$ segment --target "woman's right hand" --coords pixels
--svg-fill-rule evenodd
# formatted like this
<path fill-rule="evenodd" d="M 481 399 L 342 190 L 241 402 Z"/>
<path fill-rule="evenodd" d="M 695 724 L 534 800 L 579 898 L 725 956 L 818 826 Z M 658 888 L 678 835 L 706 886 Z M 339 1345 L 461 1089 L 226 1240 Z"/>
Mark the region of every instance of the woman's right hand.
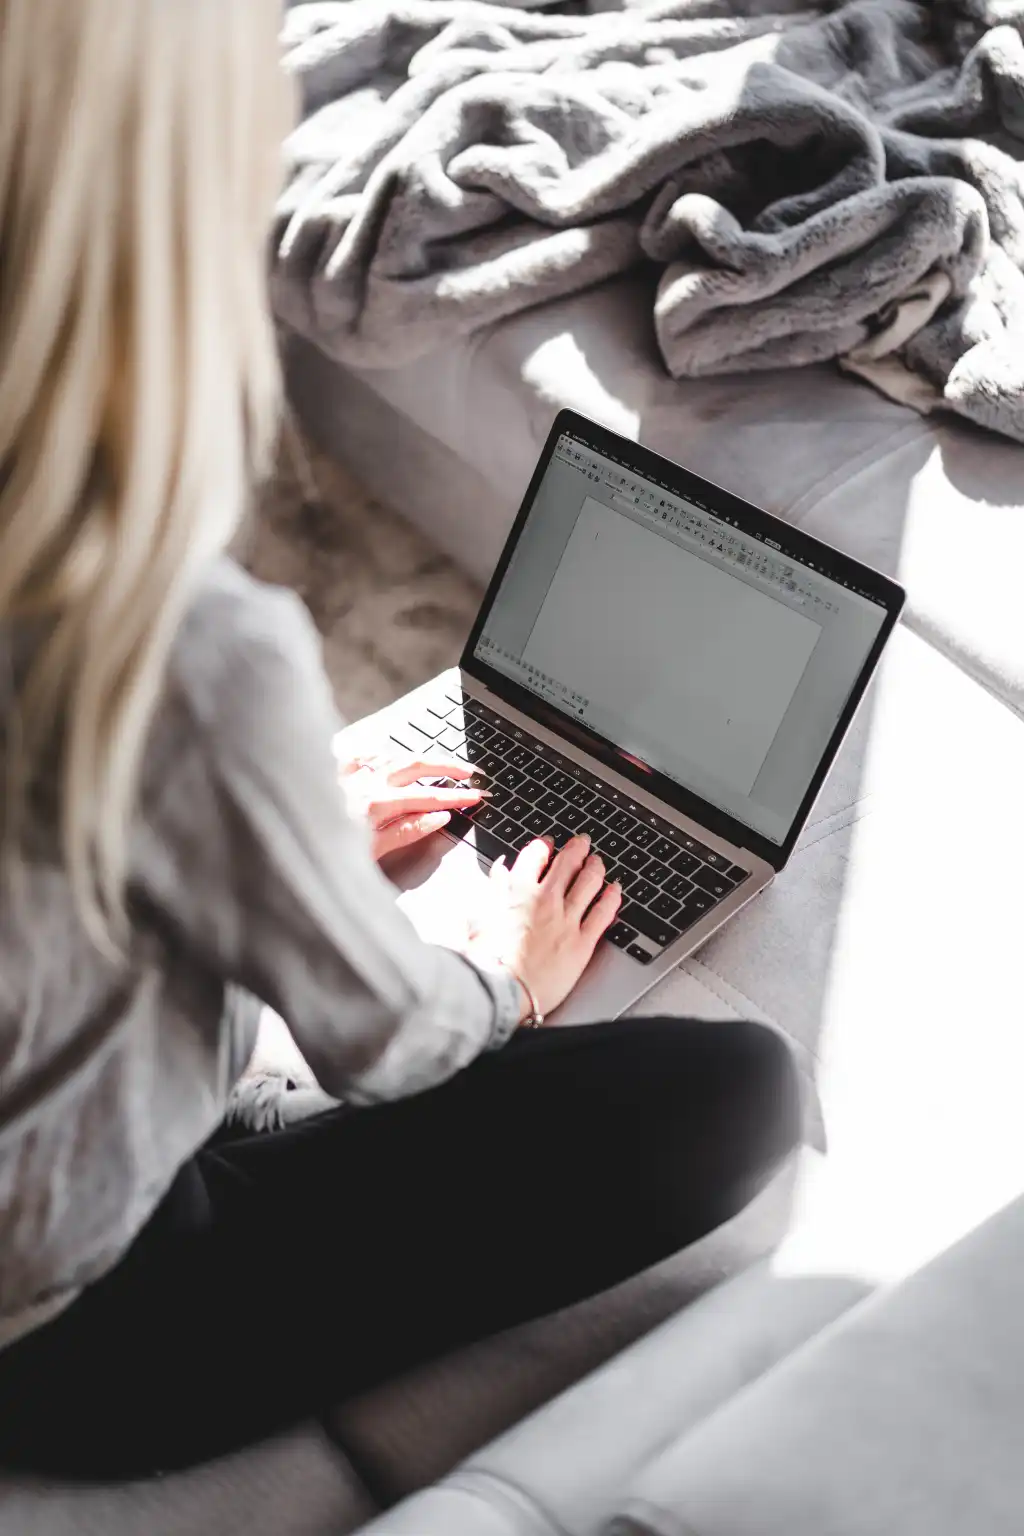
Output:
<path fill-rule="evenodd" d="M 590 852 L 589 837 L 573 837 L 554 857 L 549 839 L 538 839 L 523 848 L 511 869 L 501 859 L 491 868 L 490 899 L 471 923 L 467 954 L 483 964 L 495 962 L 511 970 L 530 987 L 544 1016 L 550 1013 L 567 997 L 589 962 L 600 939 L 615 920 L 623 894 L 618 884 L 604 885 L 605 867 L 600 857 Z M 529 1002 L 524 996 L 523 1019 L 529 1015 Z"/>

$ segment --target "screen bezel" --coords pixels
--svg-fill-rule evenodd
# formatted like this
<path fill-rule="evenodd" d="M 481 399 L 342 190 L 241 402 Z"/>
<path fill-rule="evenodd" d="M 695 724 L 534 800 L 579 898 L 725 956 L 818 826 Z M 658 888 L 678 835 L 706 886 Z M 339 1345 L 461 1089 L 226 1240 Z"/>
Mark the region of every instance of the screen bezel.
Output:
<path fill-rule="evenodd" d="M 906 600 L 903 588 L 884 575 L 651 450 L 570 410 L 561 410 L 556 417 L 492 577 L 460 661 L 461 669 L 511 706 L 570 741 L 632 783 L 649 792 L 734 845 L 748 850 L 777 870 L 786 865 Z M 637 766 L 634 759 L 584 724 L 578 722 L 473 655 L 557 444 L 563 433 L 671 493 L 689 499 L 710 512 L 734 520 L 740 531 L 769 542 L 773 547 L 853 588 L 882 606 L 886 615 L 783 843 L 779 844 L 655 770 Z"/>

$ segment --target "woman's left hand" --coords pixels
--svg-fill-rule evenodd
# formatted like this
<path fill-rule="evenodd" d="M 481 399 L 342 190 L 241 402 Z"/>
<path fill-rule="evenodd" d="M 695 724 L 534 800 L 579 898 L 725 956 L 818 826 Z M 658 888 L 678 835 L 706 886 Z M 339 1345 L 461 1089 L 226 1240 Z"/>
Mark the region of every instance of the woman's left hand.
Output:
<path fill-rule="evenodd" d="M 374 858 L 378 860 L 393 852 L 411 846 L 441 829 L 448 821 L 450 810 L 476 807 L 488 793 L 467 783 L 449 789 L 416 783 L 422 778 L 470 779 L 474 769 L 457 759 L 425 761 L 407 753 L 369 752 L 340 765 L 341 783 L 352 814 L 366 819 L 371 827 Z"/>

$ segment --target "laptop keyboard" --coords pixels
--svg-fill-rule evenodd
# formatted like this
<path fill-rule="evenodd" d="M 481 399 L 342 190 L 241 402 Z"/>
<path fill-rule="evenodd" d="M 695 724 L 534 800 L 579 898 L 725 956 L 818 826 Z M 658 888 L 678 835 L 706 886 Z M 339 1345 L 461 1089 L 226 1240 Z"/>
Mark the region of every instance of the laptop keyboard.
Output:
<path fill-rule="evenodd" d="M 453 812 L 445 831 L 459 839 L 471 838 L 478 852 L 492 862 L 502 855 L 510 862 L 531 840 L 546 834 L 559 849 L 574 835 L 585 832 L 605 863 L 608 881 L 619 881 L 624 894 L 618 917 L 607 933 L 607 940 L 641 964 L 649 963 L 749 877 L 749 872 L 657 816 L 453 685 L 429 698 L 422 712 L 391 732 L 395 743 L 427 759 L 455 758 L 474 766 L 473 783 L 491 791 L 491 799 L 465 812 Z"/>

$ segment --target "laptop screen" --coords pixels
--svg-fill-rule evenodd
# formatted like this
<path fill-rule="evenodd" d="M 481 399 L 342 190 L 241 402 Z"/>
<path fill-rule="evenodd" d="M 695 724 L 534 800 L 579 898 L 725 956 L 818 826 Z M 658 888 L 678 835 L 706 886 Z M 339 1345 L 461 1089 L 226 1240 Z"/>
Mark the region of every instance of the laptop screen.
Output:
<path fill-rule="evenodd" d="M 639 760 L 780 846 L 785 840 L 888 614 L 882 603 L 786 553 L 778 541 L 739 529 L 737 521 L 648 481 L 566 433 L 560 436 L 473 651 L 474 656 Z"/>

